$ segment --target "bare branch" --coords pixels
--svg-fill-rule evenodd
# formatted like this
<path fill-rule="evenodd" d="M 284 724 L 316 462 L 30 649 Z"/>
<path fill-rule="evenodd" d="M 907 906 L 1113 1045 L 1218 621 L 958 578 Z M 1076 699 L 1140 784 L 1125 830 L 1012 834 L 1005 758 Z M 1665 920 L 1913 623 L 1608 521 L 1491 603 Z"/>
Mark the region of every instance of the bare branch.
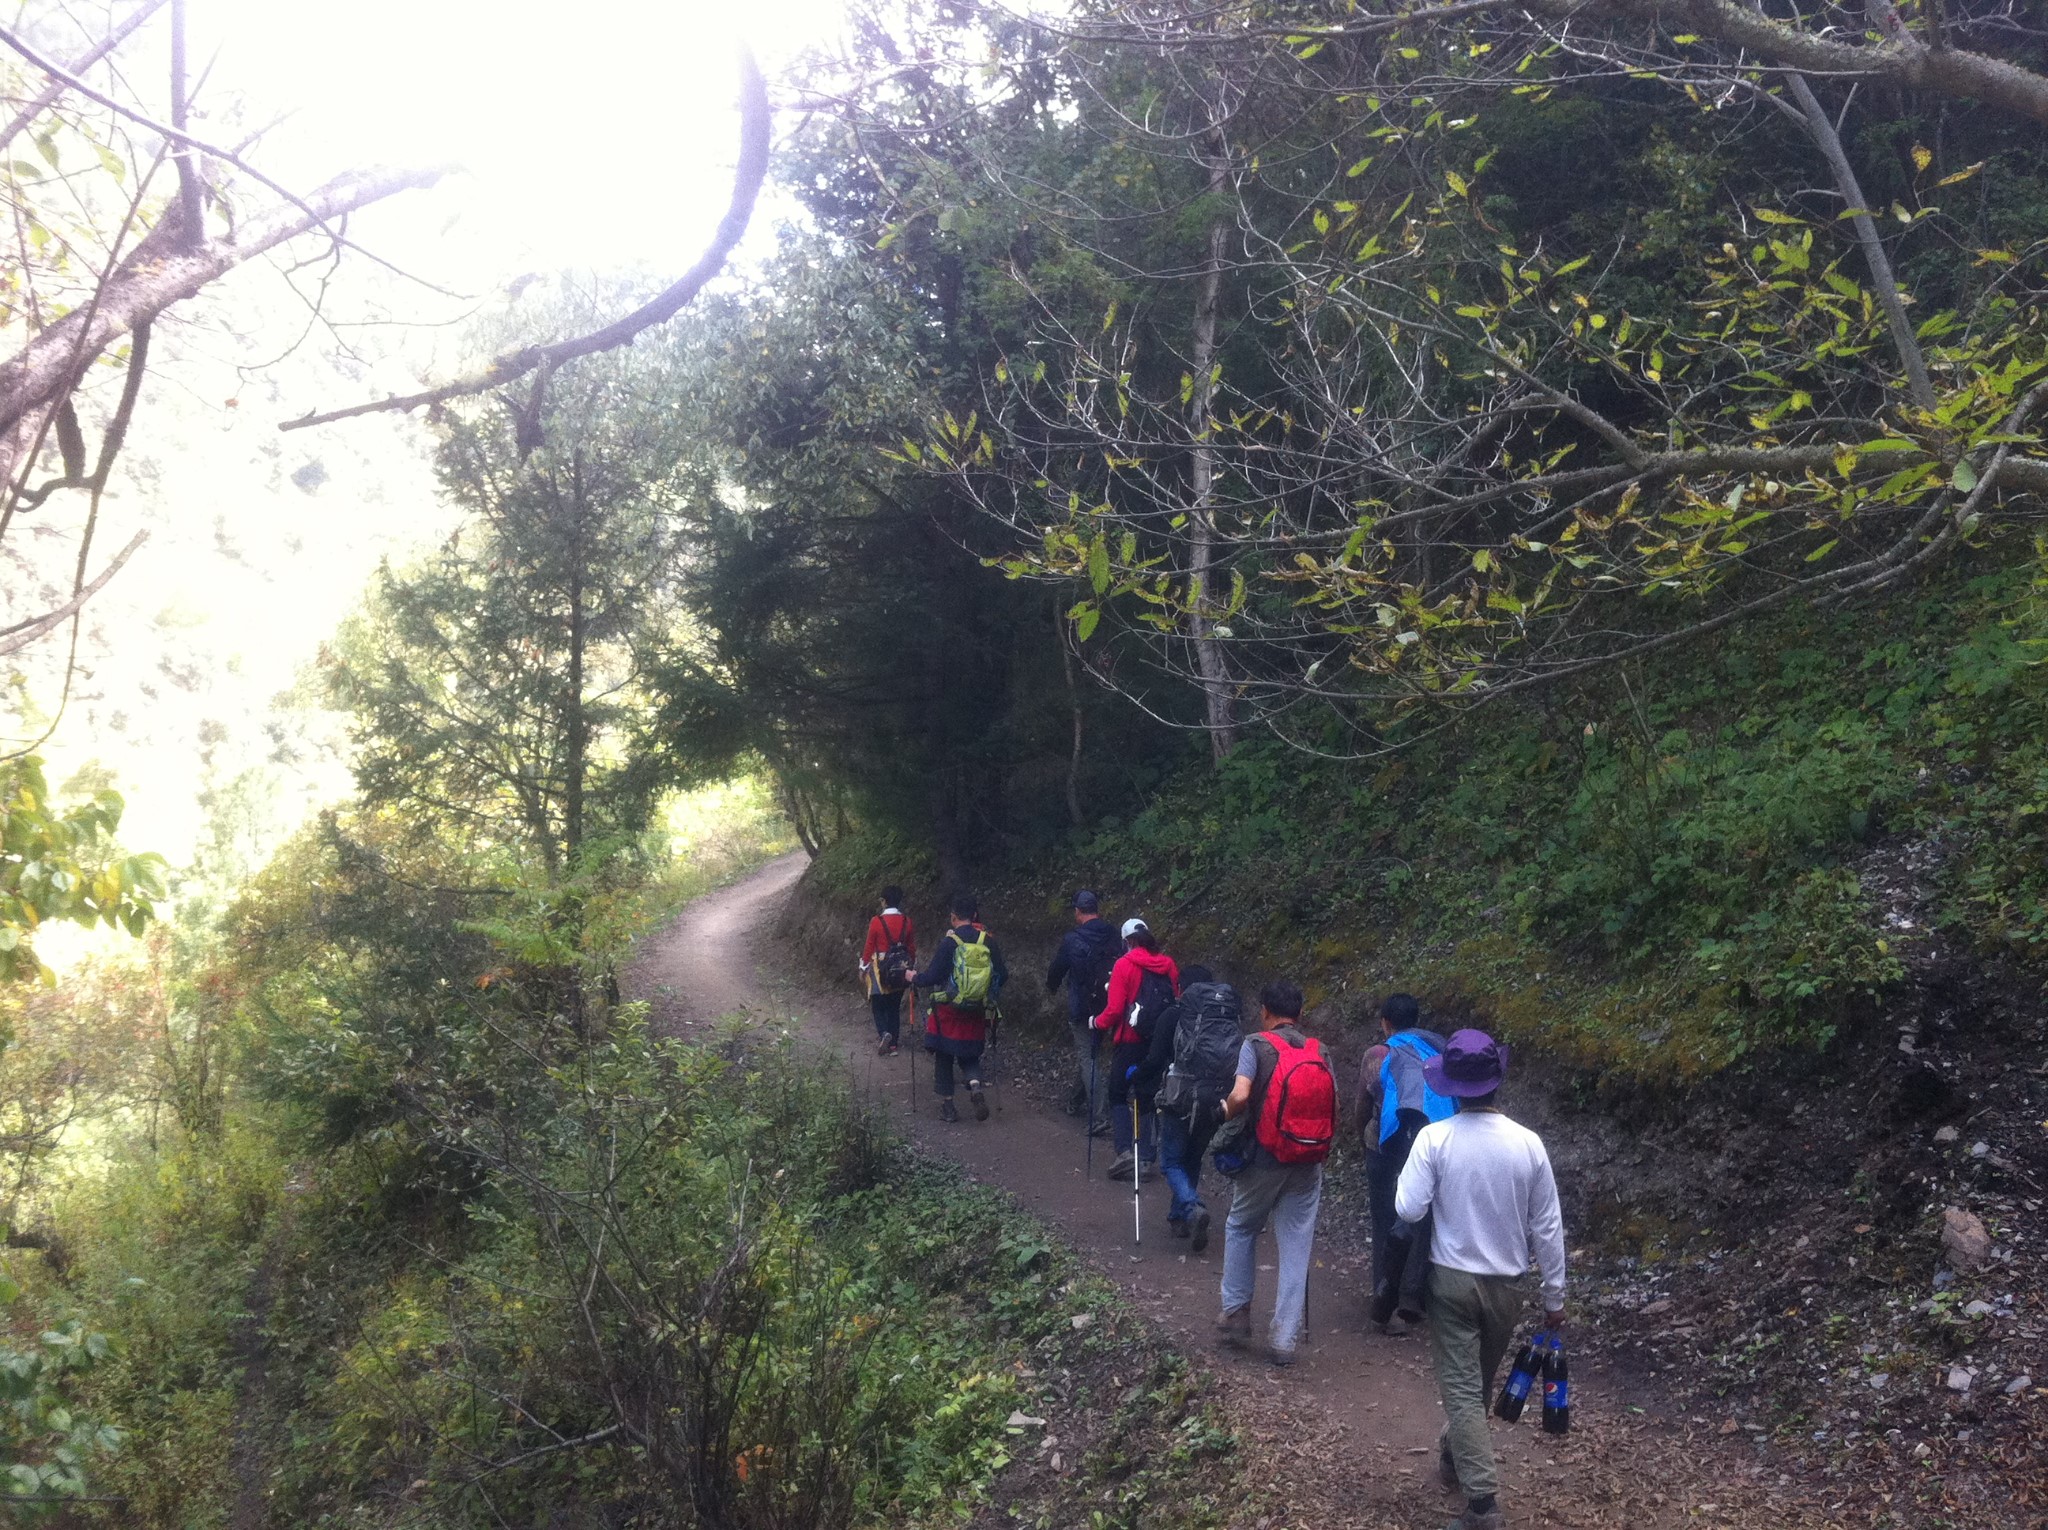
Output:
<path fill-rule="evenodd" d="M 1791 73 L 1785 78 L 1801 110 L 1804 126 L 1827 161 L 1843 199 L 1907 377 L 1914 406 L 1923 411 L 1933 411 L 1936 399 L 1925 356 L 1905 307 L 1895 275 L 1838 132 L 1803 75 Z"/>
<path fill-rule="evenodd" d="M 490 390 L 544 367 L 551 371 L 566 361 L 624 346 L 645 331 L 668 321 L 689 304 L 725 263 L 745 232 L 767 172 L 772 116 L 762 75 L 750 50 L 743 50 L 740 59 L 741 93 L 741 147 L 729 206 L 705 252 L 682 277 L 646 304 L 606 326 L 577 337 L 505 353 L 478 374 L 411 395 L 392 397 L 281 422 L 280 431 L 296 430 L 378 412 L 403 412 Z"/>
<path fill-rule="evenodd" d="M 139 531 L 101 573 L 65 603 L 51 611 L 0 630 L 0 657 L 19 651 L 62 624 L 76 613 L 116 575 L 149 535 Z"/>
<path fill-rule="evenodd" d="M 140 241 L 100 287 L 94 304 L 75 310 L 44 329 L 0 367 L 0 468 L 8 469 L 36 431 L 30 427 L 74 387 L 82 357 L 96 356 L 115 340 L 250 259 L 329 220 L 402 191 L 432 185 L 444 172 L 440 169 L 379 169 L 347 173 L 286 207 L 244 222 L 232 235 L 184 250 L 179 220 L 167 220 Z"/>
<path fill-rule="evenodd" d="M 49 84 L 26 104 L 16 117 L 0 130 L 0 149 L 4 149 L 27 125 L 60 98 L 66 88 L 65 77 L 76 77 L 111 52 L 165 4 L 168 0 L 143 0 L 134 11 L 85 53 L 65 66 L 62 76 L 51 72 Z"/>
<path fill-rule="evenodd" d="M 307 199 L 278 182 L 234 152 L 155 119 L 90 86 L 70 72 L 40 54 L 12 30 L 0 26 L 0 41 L 60 84 L 158 135 L 166 142 L 222 161 L 286 200 L 310 218 L 309 226 L 319 226 L 338 239 L 339 232 L 329 226 L 330 220 L 351 209 L 323 209 L 317 193 Z M 419 172 L 430 177 L 426 184 L 446 173 L 448 167 Z"/>

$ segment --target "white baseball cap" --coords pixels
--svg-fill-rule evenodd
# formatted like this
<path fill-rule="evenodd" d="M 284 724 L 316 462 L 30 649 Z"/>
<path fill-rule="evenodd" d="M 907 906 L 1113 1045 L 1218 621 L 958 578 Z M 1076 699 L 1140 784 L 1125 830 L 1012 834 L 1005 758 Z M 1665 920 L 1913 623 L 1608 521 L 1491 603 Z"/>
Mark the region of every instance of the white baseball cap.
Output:
<path fill-rule="evenodd" d="M 1127 940 L 1137 932 L 1149 930 L 1146 922 L 1140 918 L 1134 917 L 1125 921 L 1121 928 L 1121 937 Z"/>

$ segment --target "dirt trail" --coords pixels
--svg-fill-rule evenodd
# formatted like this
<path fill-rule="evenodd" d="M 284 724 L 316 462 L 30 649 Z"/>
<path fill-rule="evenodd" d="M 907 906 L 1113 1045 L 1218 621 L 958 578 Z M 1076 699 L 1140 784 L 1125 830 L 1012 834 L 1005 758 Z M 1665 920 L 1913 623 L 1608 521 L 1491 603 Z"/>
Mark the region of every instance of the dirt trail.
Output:
<path fill-rule="evenodd" d="M 876 1057 L 866 1005 L 853 981 L 832 990 L 802 972 L 766 982 L 752 964 L 807 862 L 796 854 L 696 903 L 650 943 L 629 977 L 630 994 L 653 1002 L 656 1027 L 681 1036 L 742 1009 L 768 1022 L 784 1021 L 848 1068 L 853 1084 L 925 1149 L 958 1161 L 972 1176 L 1004 1189 L 1056 1228 L 1180 1344 L 1214 1368 L 1252 1439 L 1270 1441 L 1275 1478 L 1289 1484 L 1294 1511 L 1321 1503 L 1345 1526 L 1437 1527 L 1459 1506 L 1434 1483 L 1434 1446 L 1442 1418 L 1423 1336 L 1389 1340 L 1365 1328 L 1356 1273 L 1316 1259 L 1299 1364 L 1283 1374 L 1266 1365 L 1260 1353 L 1219 1349 L 1209 1329 L 1218 1306 L 1226 1185 L 1205 1184 L 1217 1231 L 1205 1256 L 1166 1237 L 1164 1186 L 1144 1185 L 1144 1242 L 1133 1247 L 1130 1189 L 1102 1177 L 1109 1154 L 1098 1144 L 1093 1180 L 1085 1178 L 1080 1123 L 1001 1086 L 1000 1050 L 992 1062 L 991 1121 L 938 1121 L 928 1058 L 908 1046 L 896 1060 Z M 1806 1496 L 1755 1453 L 1730 1449 L 1701 1426 L 1627 1404 L 1597 1367 L 1583 1368 L 1584 1336 L 1575 1351 L 1573 1435 L 1553 1440 L 1530 1422 L 1493 1425 L 1510 1525 L 1518 1527 L 1790 1526 L 1830 1524 L 1799 1501 Z M 1254 1331 L 1262 1340 L 1272 1298 L 1271 1240 L 1262 1249 Z"/>

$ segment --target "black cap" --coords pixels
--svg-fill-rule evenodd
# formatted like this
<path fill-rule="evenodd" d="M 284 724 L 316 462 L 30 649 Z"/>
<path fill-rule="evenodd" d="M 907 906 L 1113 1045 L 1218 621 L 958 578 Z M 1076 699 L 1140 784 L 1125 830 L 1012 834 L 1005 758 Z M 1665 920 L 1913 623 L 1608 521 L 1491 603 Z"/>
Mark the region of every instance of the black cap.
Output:
<path fill-rule="evenodd" d="M 1074 896 L 1072 905 L 1075 911 L 1093 914 L 1099 913 L 1099 899 L 1092 890 L 1080 890 Z"/>

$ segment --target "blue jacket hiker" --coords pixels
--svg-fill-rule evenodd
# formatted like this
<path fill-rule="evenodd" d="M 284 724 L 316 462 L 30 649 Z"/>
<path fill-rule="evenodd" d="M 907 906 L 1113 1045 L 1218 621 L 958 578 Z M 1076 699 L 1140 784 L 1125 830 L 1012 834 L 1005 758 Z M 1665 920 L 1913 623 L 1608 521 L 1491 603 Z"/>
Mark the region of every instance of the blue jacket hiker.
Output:
<path fill-rule="evenodd" d="M 1073 898 L 1074 925 L 1063 937 L 1046 974 L 1046 991 L 1052 994 L 1065 984 L 1071 1041 L 1076 1063 L 1076 1078 L 1069 1091 L 1065 1107 L 1071 1117 L 1090 1112 L 1090 1130 L 1098 1135 L 1107 1131 L 1103 1070 L 1108 1064 L 1091 1023 L 1106 1001 L 1109 975 L 1123 947 L 1115 931 L 1101 916 L 1097 893 L 1081 889 Z"/>
<path fill-rule="evenodd" d="M 951 899 L 949 929 L 937 942 L 928 968 L 911 976 L 911 985 L 931 992 L 923 1047 L 934 1055 L 934 1091 L 940 1098 L 940 1118 L 949 1122 L 960 1119 L 954 1101 L 956 1068 L 965 1077 L 969 1100 L 978 1121 L 990 1116 L 981 1080 L 981 1063 L 988 1037 L 990 1017 L 1008 972 L 999 947 L 978 920 L 978 902 L 969 894 L 960 894 Z"/>
<path fill-rule="evenodd" d="M 1415 1137 L 1424 1126 L 1455 1114 L 1455 1101 L 1434 1089 L 1427 1081 L 1424 1065 L 1442 1055 L 1445 1037 L 1421 1026 L 1418 1001 L 1404 992 L 1388 996 L 1381 1010 L 1382 1040 L 1366 1052 L 1359 1073 L 1359 1122 L 1365 1157 L 1371 1237 L 1373 1294 L 1369 1307 L 1372 1319 L 1383 1334 L 1399 1335 L 1420 1313 L 1414 1299 L 1402 1300 L 1404 1284 L 1415 1293 L 1425 1289 L 1426 1270 L 1409 1268 L 1409 1253 L 1427 1259 L 1428 1230 L 1411 1235 L 1395 1214 L 1395 1190 Z"/>

